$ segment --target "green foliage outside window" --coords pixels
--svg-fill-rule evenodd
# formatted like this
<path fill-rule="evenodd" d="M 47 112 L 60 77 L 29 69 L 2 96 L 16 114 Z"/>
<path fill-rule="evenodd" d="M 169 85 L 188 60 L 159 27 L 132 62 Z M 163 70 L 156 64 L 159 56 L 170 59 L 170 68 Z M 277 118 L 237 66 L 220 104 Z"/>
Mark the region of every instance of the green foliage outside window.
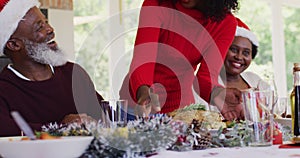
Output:
<path fill-rule="evenodd" d="M 107 92 L 109 91 L 109 63 L 108 50 L 104 49 L 110 44 L 106 42 L 109 41 L 109 17 L 108 5 L 109 1 L 103 0 L 74 0 L 74 17 L 85 16 L 98 16 L 98 20 L 83 24 L 74 26 L 74 36 L 76 55 L 76 61 L 80 64 L 87 70 L 95 84 L 97 89 Z M 259 0 L 240 0 L 240 10 L 235 15 L 243 20 L 257 36 L 259 41 L 259 52 L 257 56 L 250 66 L 249 70 L 258 73 L 262 76 L 273 74 L 272 57 L 271 16 L 271 11 L 269 1 Z M 283 11 L 284 23 L 286 62 L 286 74 L 281 75 L 287 75 L 287 85 L 289 91 L 293 85 L 292 80 L 292 67 L 294 62 L 300 62 L 300 15 L 300 9 L 291 7 L 283 6 L 282 11 Z M 133 9 L 134 15 L 122 17 L 122 22 L 126 31 L 125 40 L 125 48 L 124 52 L 129 57 L 125 60 L 129 65 L 131 58 L 135 38 L 136 28 L 138 24 L 138 11 L 141 4 L 142 0 L 123 0 L 122 10 L 126 12 L 130 9 Z M 126 67 L 124 71 L 129 70 Z"/>

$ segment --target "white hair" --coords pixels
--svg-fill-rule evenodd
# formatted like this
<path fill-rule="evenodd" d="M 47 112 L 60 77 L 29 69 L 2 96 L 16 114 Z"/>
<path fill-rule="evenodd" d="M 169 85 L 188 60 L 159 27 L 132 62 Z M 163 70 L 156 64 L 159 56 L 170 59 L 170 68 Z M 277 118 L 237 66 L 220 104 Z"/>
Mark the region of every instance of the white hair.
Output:
<path fill-rule="evenodd" d="M 47 43 L 39 43 L 33 42 L 29 40 L 24 40 L 25 46 L 25 48 L 28 52 L 28 56 L 30 57 L 37 62 L 44 64 L 48 64 L 54 66 L 59 66 L 64 65 L 67 61 L 66 57 L 62 50 L 58 48 L 56 49 L 58 50 L 53 50 L 48 47 Z"/>

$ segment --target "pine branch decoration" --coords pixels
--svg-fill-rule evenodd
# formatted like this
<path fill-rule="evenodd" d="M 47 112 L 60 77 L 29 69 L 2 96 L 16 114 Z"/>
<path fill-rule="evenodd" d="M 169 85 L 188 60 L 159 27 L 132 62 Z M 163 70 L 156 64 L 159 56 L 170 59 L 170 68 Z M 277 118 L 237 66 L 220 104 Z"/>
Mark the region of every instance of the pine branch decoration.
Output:
<path fill-rule="evenodd" d="M 176 132 L 169 123 L 171 118 L 163 117 L 159 117 L 148 120 L 141 119 L 127 123 L 129 124 L 125 127 L 109 128 L 101 128 L 103 127 L 97 129 L 98 133 L 98 137 L 93 141 L 87 150 L 82 157 L 94 157 L 92 156 L 101 157 L 135 157 L 142 156 L 156 152 L 162 149 L 166 149 L 170 147 L 176 140 Z"/>

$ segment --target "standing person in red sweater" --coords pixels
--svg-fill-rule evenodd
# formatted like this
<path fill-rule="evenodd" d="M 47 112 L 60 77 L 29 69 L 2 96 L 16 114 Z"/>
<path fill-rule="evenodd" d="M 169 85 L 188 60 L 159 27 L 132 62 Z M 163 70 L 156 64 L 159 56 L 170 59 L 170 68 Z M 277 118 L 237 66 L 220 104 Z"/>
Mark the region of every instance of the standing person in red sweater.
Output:
<path fill-rule="evenodd" d="M 204 99 L 220 108 L 225 118 L 229 120 L 234 119 L 236 115 L 235 108 L 241 102 L 240 97 L 240 91 L 236 89 L 226 89 L 218 84 L 218 76 L 228 49 L 233 40 L 237 24 L 235 17 L 230 12 L 238 8 L 238 0 L 144 0 L 140 14 L 139 26 L 136 38 L 134 52 L 129 72 L 124 82 L 120 92 L 121 98 L 125 98 L 133 101 L 138 104 L 135 108 L 140 109 L 141 113 L 149 114 L 149 105 L 151 105 L 151 94 L 157 94 L 161 108 L 151 109 L 154 113 L 158 111 L 162 113 L 167 113 L 195 102 L 194 101 L 192 90 L 192 86 L 195 81 L 196 92 Z M 127 93 L 132 96 L 126 97 Z M 196 68 L 200 65 L 199 69 Z"/>
<path fill-rule="evenodd" d="M 95 90 L 94 86 L 87 73 L 78 65 L 67 61 L 63 52 L 59 48 L 54 39 L 55 35 L 54 30 L 48 23 L 48 21 L 38 8 L 40 4 L 38 0 L 2 0 L 0 3 L 0 19 L 1 23 L 0 28 L 0 55 L 4 54 L 10 58 L 12 63 L 5 67 L 0 74 L 0 136 L 14 136 L 22 134 L 20 130 L 10 115 L 11 111 L 18 111 L 29 124 L 32 129 L 40 131 L 42 126 L 51 123 L 62 123 L 66 124 L 75 122 L 80 123 L 88 121 L 96 121 L 93 119 L 99 119 L 101 111 L 99 101 L 104 99 Z"/>

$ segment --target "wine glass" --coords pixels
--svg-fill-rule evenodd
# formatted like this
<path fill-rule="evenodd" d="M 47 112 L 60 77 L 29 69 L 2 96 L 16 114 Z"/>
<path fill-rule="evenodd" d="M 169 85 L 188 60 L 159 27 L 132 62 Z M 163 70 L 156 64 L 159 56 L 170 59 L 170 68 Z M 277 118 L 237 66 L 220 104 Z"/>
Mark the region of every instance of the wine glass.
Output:
<path fill-rule="evenodd" d="M 269 90 L 273 92 L 273 100 L 272 107 L 270 107 L 271 113 L 275 112 L 274 111 L 274 108 L 277 103 L 278 99 L 277 87 L 275 81 L 272 77 L 266 77 L 265 79 L 261 79 L 258 83 L 258 87 L 256 87 L 260 90 Z"/>
<path fill-rule="evenodd" d="M 274 113 L 277 118 L 285 118 L 287 110 L 288 102 L 288 98 L 286 97 L 279 97 L 277 103 L 274 108 Z"/>

